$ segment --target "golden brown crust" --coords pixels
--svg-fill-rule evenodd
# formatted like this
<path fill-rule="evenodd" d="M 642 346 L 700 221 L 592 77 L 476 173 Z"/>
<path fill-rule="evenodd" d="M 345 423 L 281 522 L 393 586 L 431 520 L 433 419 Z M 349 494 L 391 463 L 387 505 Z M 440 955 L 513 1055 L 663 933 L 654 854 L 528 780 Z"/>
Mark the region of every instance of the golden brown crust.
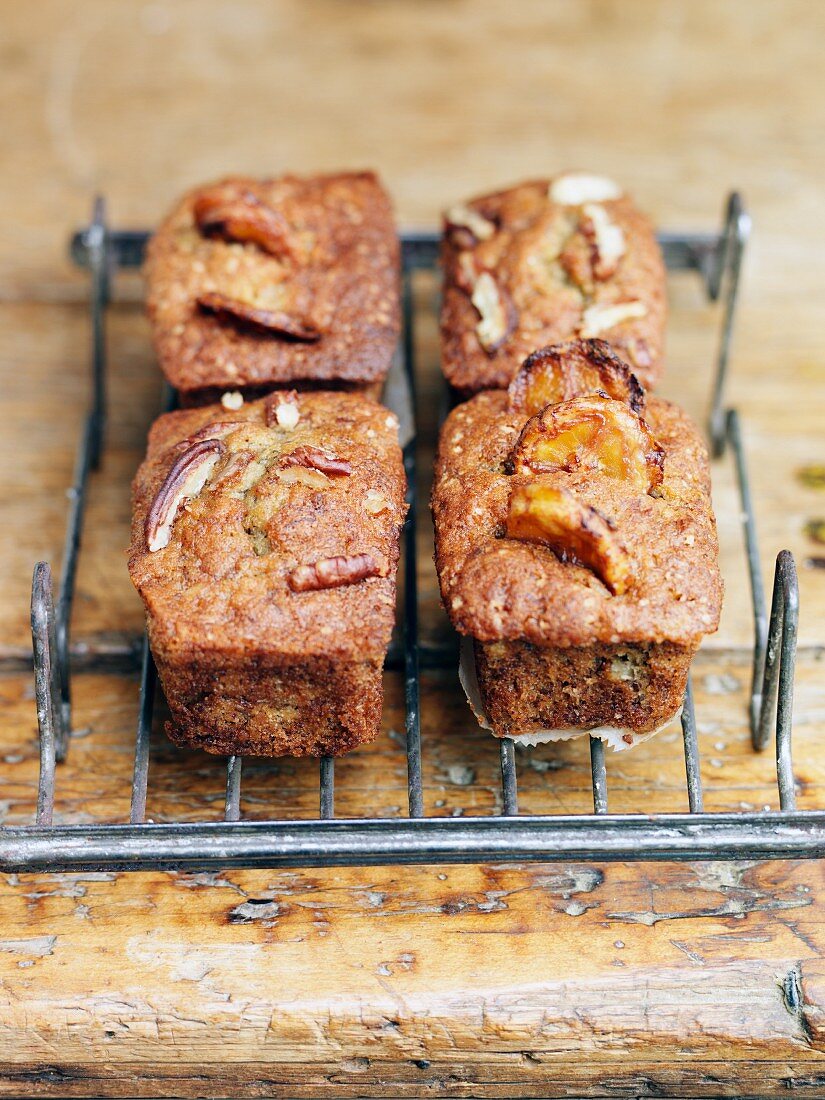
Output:
<path fill-rule="evenodd" d="M 231 411 L 221 406 L 178 411 L 161 416 L 151 429 L 147 456 L 133 483 L 133 524 L 128 568 L 146 605 L 151 644 L 172 712 L 177 739 L 218 752 L 304 753 L 341 752 L 377 734 L 381 711 L 381 668 L 393 626 L 399 536 L 405 513 L 405 479 L 394 414 L 353 393 L 310 392 L 273 395 Z M 212 434 L 222 443 L 216 461 L 198 495 L 179 503 L 166 546 L 148 551 L 146 518 L 173 465 Z M 331 559 L 358 560 L 372 563 L 342 576 L 346 566 L 329 566 Z M 303 587 L 294 580 L 309 568 L 320 578 L 319 585 Z"/>
<path fill-rule="evenodd" d="M 504 537 L 513 478 L 504 471 L 523 424 L 523 415 L 510 411 L 506 392 L 487 392 L 454 409 L 444 425 L 439 443 L 432 502 L 436 534 L 436 560 L 443 601 L 456 629 L 481 641 L 526 640 L 539 646 L 671 642 L 691 647 L 718 626 L 722 588 L 717 562 L 718 551 L 715 522 L 711 508 L 708 458 L 698 431 L 685 413 L 664 399 L 648 397 L 645 419 L 665 454 L 662 484 L 654 497 L 587 469 L 545 474 L 609 520 L 628 549 L 634 566 L 634 582 L 625 595 L 613 595 L 592 571 L 572 561 L 563 562 L 546 546 Z"/>
<path fill-rule="evenodd" d="M 620 354 L 645 386 L 656 383 L 662 372 L 666 308 L 665 269 L 651 223 L 625 195 L 592 203 L 564 204 L 548 197 L 553 180 L 541 179 L 477 198 L 466 204 L 473 213 L 481 216 L 496 230 L 481 241 L 464 226 L 446 221 L 442 253 L 445 283 L 441 320 L 443 370 L 449 382 L 462 395 L 508 386 L 524 358 L 540 345 L 555 344 L 578 336 L 603 338 Z M 496 346 L 486 348 L 477 331 L 480 315 L 472 300 L 473 273 L 489 272 L 512 311 L 508 315 L 510 332 Z M 592 214 L 594 205 L 606 217 L 609 232 L 621 231 L 624 253 L 608 265 L 597 249 Z M 589 312 L 591 308 L 640 303 L 645 313 L 599 328 L 610 316 Z"/>
<path fill-rule="evenodd" d="M 147 305 L 160 364 L 170 382 L 182 392 L 271 387 L 287 383 L 313 381 L 367 385 L 382 381 L 388 371 L 400 328 L 399 281 L 399 247 L 389 199 L 374 173 L 364 172 L 302 178 L 289 176 L 271 180 L 233 179 L 193 190 L 182 198 L 149 243 L 145 267 L 148 289 Z"/>

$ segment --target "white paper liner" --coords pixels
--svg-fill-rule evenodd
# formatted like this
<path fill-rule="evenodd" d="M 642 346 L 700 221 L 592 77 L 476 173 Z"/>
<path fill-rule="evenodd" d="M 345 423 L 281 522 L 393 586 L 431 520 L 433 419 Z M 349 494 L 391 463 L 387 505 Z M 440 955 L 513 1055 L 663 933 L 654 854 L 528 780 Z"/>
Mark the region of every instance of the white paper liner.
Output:
<path fill-rule="evenodd" d="M 512 736 L 512 740 L 518 745 L 532 747 L 549 743 L 566 741 L 587 735 L 597 737 L 616 752 L 624 751 L 655 736 L 681 715 L 681 706 L 673 716 L 655 730 L 640 734 L 630 730 L 608 725 L 591 728 L 563 728 L 551 730 L 540 730 Z M 459 672 L 459 678 L 469 705 L 481 727 L 493 731 L 485 713 L 479 687 L 472 639 L 464 636 L 461 641 Z"/>

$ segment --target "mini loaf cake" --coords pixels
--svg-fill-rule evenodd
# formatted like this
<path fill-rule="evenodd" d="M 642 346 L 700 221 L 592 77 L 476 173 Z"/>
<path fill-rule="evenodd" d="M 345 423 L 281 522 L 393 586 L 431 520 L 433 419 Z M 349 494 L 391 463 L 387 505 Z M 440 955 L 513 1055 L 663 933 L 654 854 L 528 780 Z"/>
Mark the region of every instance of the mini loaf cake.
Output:
<path fill-rule="evenodd" d="M 147 456 L 134 481 L 130 575 L 146 606 L 150 644 L 173 719 L 167 730 L 176 742 L 224 754 L 295 755 L 340 754 L 377 736 L 382 711 L 382 668 L 394 621 L 399 536 L 405 513 L 405 479 L 394 414 L 360 394 L 281 391 L 259 401 L 176 411 L 160 417 L 151 428 Z"/>
<path fill-rule="evenodd" d="M 614 347 L 646 387 L 655 384 L 662 372 L 666 311 L 665 268 L 651 223 L 613 181 L 600 176 L 567 174 L 551 180 L 533 181 L 453 207 L 445 214 L 442 253 L 445 282 L 441 320 L 443 370 L 449 382 L 462 397 L 486 389 L 507 387 L 523 360 L 534 348 L 576 338 L 602 338 Z"/>
<path fill-rule="evenodd" d="M 473 643 L 463 680 L 481 721 L 496 733 L 533 743 L 594 733 L 616 748 L 628 747 L 666 724 L 681 707 L 691 660 L 703 636 L 717 629 L 722 592 L 706 450 L 696 428 L 684 412 L 664 399 L 646 396 L 635 378 L 603 341 L 583 341 L 543 349 L 528 358 L 508 390 L 482 393 L 452 411 L 440 436 L 432 503 L 436 535 L 436 560 L 443 602 L 456 629 Z"/>
<path fill-rule="evenodd" d="M 364 172 L 304 178 L 290 177 L 265 180 L 233 178 L 191 191 L 177 204 L 148 245 L 145 267 L 148 311 L 160 364 L 170 383 L 181 392 L 184 404 L 218 398 L 225 389 L 261 394 L 281 385 L 368 388 L 378 395 L 397 343 L 400 323 L 399 288 L 399 247 L 389 199 L 374 173 Z"/>

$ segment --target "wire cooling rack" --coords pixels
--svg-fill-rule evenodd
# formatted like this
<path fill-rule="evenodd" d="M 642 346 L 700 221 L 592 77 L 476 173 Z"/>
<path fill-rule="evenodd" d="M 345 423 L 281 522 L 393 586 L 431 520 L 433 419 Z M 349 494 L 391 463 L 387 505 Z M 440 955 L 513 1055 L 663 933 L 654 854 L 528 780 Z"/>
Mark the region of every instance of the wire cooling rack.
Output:
<path fill-rule="evenodd" d="M 106 432 L 106 345 L 104 327 L 112 277 L 118 269 L 140 265 L 148 233 L 111 230 L 106 223 L 104 202 L 97 199 L 91 224 L 72 238 L 71 257 L 91 274 L 92 400 L 78 449 L 59 587 L 54 600 L 50 566 L 42 561 L 34 568 L 32 620 L 36 696 L 40 743 L 40 772 L 36 824 L 0 828 L 1 870 L 123 870 L 479 862 L 490 860 L 625 860 L 819 857 L 825 855 L 825 811 L 796 812 L 791 746 L 793 681 L 798 611 L 797 577 L 792 554 L 783 550 L 777 558 L 770 616 L 759 566 L 753 508 L 738 415 L 725 405 L 724 394 L 742 258 L 751 223 L 738 194 L 731 194 L 719 233 L 662 233 L 659 237 L 668 270 L 697 272 L 711 301 L 721 300 L 721 330 L 711 400 L 709 434 L 714 455 L 731 451 L 739 487 L 745 556 L 753 601 L 754 647 L 749 719 L 755 751 L 775 743 L 780 811 L 704 814 L 692 688 L 688 683 L 682 722 L 689 814 L 621 815 L 610 814 L 603 742 L 590 738 L 594 813 L 581 815 L 519 816 L 516 751 L 511 739 L 500 740 L 503 815 L 455 819 L 425 816 L 422 793 L 416 564 L 415 353 L 412 284 L 415 271 L 436 268 L 439 238 L 430 232 L 402 236 L 404 328 L 402 342 L 388 384 L 386 401 L 399 415 L 411 506 L 404 533 L 403 646 L 391 652 L 388 663 L 403 670 L 405 688 L 409 818 L 334 818 L 334 759 L 321 759 L 319 815 L 315 820 L 241 821 L 242 758 L 227 759 L 224 820 L 204 823 L 145 823 L 156 675 L 148 645 L 144 640 L 130 817 L 129 823 L 66 825 L 53 823 L 57 766 L 65 757 L 71 741 L 70 620 L 89 475 L 100 461 Z"/>

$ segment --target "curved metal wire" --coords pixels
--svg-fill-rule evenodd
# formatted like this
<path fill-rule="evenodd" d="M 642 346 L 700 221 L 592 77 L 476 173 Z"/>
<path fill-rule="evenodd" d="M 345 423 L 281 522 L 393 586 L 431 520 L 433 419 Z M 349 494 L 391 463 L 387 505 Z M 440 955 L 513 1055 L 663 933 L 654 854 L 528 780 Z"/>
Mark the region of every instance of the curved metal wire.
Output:
<path fill-rule="evenodd" d="M 717 261 L 706 274 L 706 283 L 709 296 L 713 302 L 723 293 L 724 303 L 719 348 L 717 354 L 715 375 L 712 390 L 709 430 L 713 454 L 717 458 L 723 453 L 727 438 L 724 394 L 727 380 L 734 321 L 739 292 L 741 270 L 744 251 L 750 236 L 752 224 L 750 216 L 745 209 L 741 195 L 735 191 L 728 196 L 725 215 L 725 226 Z"/>

